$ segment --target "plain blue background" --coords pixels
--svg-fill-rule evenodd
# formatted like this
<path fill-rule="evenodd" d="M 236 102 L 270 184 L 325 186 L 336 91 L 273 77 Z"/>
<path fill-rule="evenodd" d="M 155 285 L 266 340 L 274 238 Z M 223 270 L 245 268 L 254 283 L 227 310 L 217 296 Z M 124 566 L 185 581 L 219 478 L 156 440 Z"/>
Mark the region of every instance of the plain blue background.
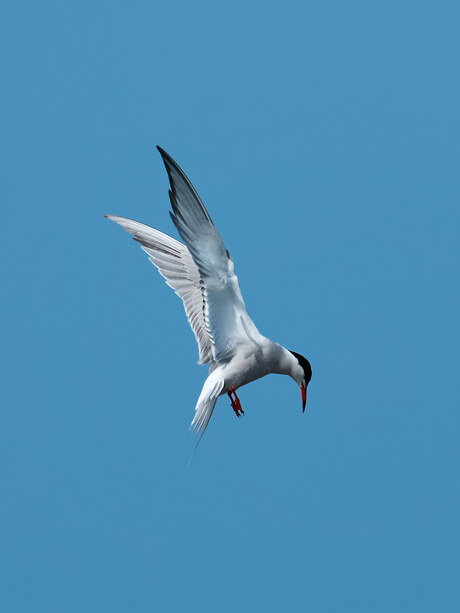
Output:
<path fill-rule="evenodd" d="M 1 32 L 2 368 L 0 442 L 1 497 L 0 610 L 9 613 L 200 611 L 425 612 L 459 610 L 459 267 L 460 57 L 458 1 L 179 2 L 7 2 L 2 5 Z M 239 391 L 246 416 L 237 421 L 227 398 L 220 399 L 209 428 L 189 468 L 194 439 L 187 430 L 207 370 L 196 365 L 197 349 L 179 302 L 137 246 L 121 230 L 101 217 L 106 212 L 135 218 L 177 236 L 168 215 L 167 177 L 155 144 L 160 144 L 182 165 L 200 193 L 233 256 L 250 314 L 263 333 L 310 358 L 314 370 L 306 413 L 302 416 L 299 390 L 288 377 L 268 377 Z"/>

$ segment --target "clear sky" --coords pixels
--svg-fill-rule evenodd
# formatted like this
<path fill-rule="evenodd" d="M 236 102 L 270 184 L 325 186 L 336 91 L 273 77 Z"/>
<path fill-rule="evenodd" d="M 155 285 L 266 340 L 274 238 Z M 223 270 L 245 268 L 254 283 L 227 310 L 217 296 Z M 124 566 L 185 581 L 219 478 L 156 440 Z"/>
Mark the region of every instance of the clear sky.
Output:
<path fill-rule="evenodd" d="M 459 314 L 460 10 L 458 2 L 359 1 L 105 2 L 7 2 L 2 3 L 0 26 L 2 84 L 0 157 L 2 217 L 0 471 L 0 610 L 5 613 L 158 612 L 452 612 L 460 610 L 459 577 Z M 178 237 L 168 215 L 167 177 L 156 144 L 160 144 L 179 162 L 196 186 L 232 254 L 249 311 L 262 333 L 309 358 L 313 369 L 306 414 L 302 415 L 299 389 L 288 377 L 270 376 L 239 390 L 245 416 L 237 420 L 226 397 L 220 399 L 208 430 L 189 467 L 193 438 L 187 429 L 207 370 L 197 365 L 198 350 L 179 301 L 134 242 L 101 214 L 112 213 L 140 220 Z"/>

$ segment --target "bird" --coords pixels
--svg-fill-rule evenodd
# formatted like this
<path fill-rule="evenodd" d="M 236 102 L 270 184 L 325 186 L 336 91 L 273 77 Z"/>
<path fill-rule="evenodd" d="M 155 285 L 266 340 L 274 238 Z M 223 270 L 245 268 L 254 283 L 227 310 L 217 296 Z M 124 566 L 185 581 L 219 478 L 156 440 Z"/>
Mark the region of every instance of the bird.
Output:
<path fill-rule="evenodd" d="M 183 243 L 147 225 L 128 218 L 112 215 L 103 216 L 118 224 L 136 240 L 168 284 L 183 301 L 185 312 L 198 344 L 199 354 L 198 364 L 208 365 L 208 374 L 196 404 L 194 416 L 190 427 L 200 441 L 208 425 L 219 397 L 227 394 L 237 418 L 244 414 L 237 392 L 240 387 L 272 373 L 289 375 L 300 388 L 303 413 L 306 405 L 307 388 L 312 376 L 311 364 L 303 355 L 287 349 L 261 334 L 249 315 L 241 292 L 233 260 L 200 197 L 185 173 L 169 154 L 158 146 L 170 183 L 169 196 L 172 210 L 170 215 Z"/>

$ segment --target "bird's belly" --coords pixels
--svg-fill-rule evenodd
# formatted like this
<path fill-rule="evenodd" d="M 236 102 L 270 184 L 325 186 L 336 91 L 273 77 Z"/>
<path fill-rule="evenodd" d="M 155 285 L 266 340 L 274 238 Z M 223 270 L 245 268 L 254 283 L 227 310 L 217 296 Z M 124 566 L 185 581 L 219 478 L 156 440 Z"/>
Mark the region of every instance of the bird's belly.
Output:
<path fill-rule="evenodd" d="M 221 393 L 226 393 L 233 389 L 237 389 L 270 373 L 271 371 L 264 362 L 263 364 L 253 356 L 243 359 L 239 358 L 237 362 L 232 359 L 227 366 L 223 368 L 222 374 L 224 375 L 225 381 L 224 387 Z"/>

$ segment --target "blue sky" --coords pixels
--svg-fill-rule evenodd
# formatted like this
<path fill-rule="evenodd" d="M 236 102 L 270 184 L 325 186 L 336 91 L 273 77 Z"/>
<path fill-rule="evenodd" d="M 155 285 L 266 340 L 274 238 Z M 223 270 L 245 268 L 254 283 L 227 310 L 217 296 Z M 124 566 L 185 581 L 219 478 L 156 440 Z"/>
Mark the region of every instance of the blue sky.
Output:
<path fill-rule="evenodd" d="M 459 414 L 458 389 L 460 82 L 458 77 L 460 9 L 457 2 L 179 2 L 4 2 L 0 22 L 2 85 L 0 158 L 2 214 L 2 399 L 0 431 L 1 502 L 0 609 L 6 612 L 178 611 L 447 612 L 459 610 Z M 233 256 L 249 311 L 262 333 L 307 356 L 314 367 L 306 414 L 302 416 L 299 389 L 286 377 L 269 376 L 239 391 L 245 417 L 237 421 L 227 398 L 222 398 L 190 468 L 193 439 L 187 431 L 206 371 L 197 365 L 197 348 L 179 302 L 137 246 L 121 230 L 101 217 L 104 212 L 132 217 L 177 236 L 168 215 L 167 177 L 155 144 L 160 144 L 182 165 L 200 193 Z"/>

